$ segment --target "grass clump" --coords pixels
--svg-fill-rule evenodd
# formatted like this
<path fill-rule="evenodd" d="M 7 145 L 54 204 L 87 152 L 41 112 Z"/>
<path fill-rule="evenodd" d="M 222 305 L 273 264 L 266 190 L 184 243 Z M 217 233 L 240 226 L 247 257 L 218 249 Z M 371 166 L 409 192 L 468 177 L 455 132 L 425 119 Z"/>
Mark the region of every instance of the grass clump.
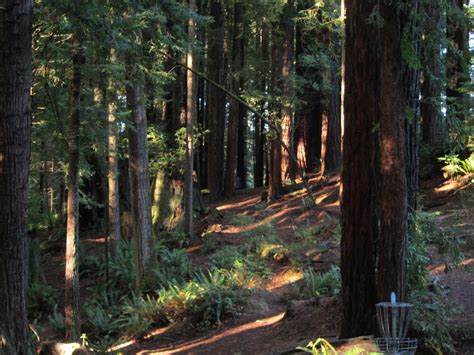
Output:
<path fill-rule="evenodd" d="M 319 296 L 335 296 L 340 294 L 341 286 L 341 274 L 338 266 L 332 265 L 330 270 L 324 273 L 317 272 L 312 269 L 303 270 L 303 282 L 298 286 L 296 286 L 290 294 L 290 298 L 297 299 L 310 299 Z"/>

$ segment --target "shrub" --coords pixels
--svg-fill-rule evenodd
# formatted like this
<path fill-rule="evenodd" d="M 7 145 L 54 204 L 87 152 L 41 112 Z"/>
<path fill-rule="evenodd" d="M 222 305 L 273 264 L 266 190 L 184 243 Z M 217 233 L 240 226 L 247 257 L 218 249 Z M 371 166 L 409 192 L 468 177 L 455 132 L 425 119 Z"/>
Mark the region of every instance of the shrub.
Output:
<path fill-rule="evenodd" d="M 56 304 L 57 290 L 53 287 L 49 285 L 41 283 L 32 283 L 28 289 L 28 307 L 29 317 L 32 319 L 41 318 L 44 312 L 51 312 Z"/>
<path fill-rule="evenodd" d="M 440 253 L 445 255 L 446 271 L 457 264 L 462 258 L 457 238 L 452 238 L 445 230 L 438 227 L 434 219 L 437 214 L 422 212 L 410 215 L 411 224 L 408 248 L 408 256 L 407 279 L 410 300 L 414 305 L 412 324 L 413 328 L 423 336 L 428 347 L 438 353 L 454 353 L 454 342 L 447 320 L 460 309 L 448 303 L 441 286 L 433 280 L 427 268 L 431 260 L 428 245 L 433 244 L 437 246 Z"/>

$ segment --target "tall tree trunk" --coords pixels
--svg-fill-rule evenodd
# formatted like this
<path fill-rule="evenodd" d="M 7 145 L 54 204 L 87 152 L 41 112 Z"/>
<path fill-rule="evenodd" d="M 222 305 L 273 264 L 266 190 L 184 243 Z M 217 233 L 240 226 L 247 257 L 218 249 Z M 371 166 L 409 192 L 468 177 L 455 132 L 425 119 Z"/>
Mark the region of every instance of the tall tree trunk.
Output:
<path fill-rule="evenodd" d="M 339 68 L 335 67 L 330 69 L 331 71 L 330 75 L 332 86 L 331 91 L 328 93 L 327 98 L 326 112 L 328 121 L 326 146 L 326 150 L 323 164 L 325 172 L 322 168 L 322 171 L 323 176 L 327 172 L 335 172 L 339 169 L 340 163 L 340 140 L 341 132 L 340 115 L 341 111 L 340 106 L 339 80 L 337 79 L 338 75 L 334 72 Z"/>
<path fill-rule="evenodd" d="M 117 255 L 121 238 L 120 221 L 119 185 L 118 162 L 118 122 L 116 121 L 117 103 L 117 90 L 114 78 L 110 76 L 108 86 L 108 114 L 107 118 L 108 146 L 108 174 L 107 178 L 108 184 L 108 201 L 107 205 L 108 211 L 108 237 L 110 241 L 112 254 Z M 111 49 L 110 58 L 111 65 L 116 64 L 116 57 L 115 50 Z"/>
<path fill-rule="evenodd" d="M 227 133 L 226 167 L 225 171 L 224 188 L 224 195 L 230 196 L 234 193 L 235 185 L 235 173 L 237 165 L 238 124 L 238 122 L 240 111 L 240 104 L 235 100 L 230 100 L 229 119 L 229 123 Z M 234 3 L 234 20 L 233 29 L 232 52 L 232 65 L 233 73 L 232 86 L 233 92 L 240 94 L 240 81 L 236 73 L 240 67 L 240 51 L 242 47 L 240 43 L 241 39 L 239 37 L 243 29 L 243 4 L 238 0 Z"/>
<path fill-rule="evenodd" d="M 239 103 L 238 118 L 237 151 L 237 165 L 236 169 L 237 183 L 237 188 L 246 188 L 247 182 L 247 119 L 246 110 Z M 244 68 L 245 54 L 245 39 L 246 31 L 244 25 L 244 8 L 242 3 L 238 3 L 241 5 L 236 13 L 237 28 L 238 32 L 234 32 L 234 44 L 236 52 L 236 62 L 233 68 L 234 75 L 238 74 L 235 79 L 238 84 L 238 94 L 244 89 L 245 82 L 241 72 Z"/>
<path fill-rule="evenodd" d="M 378 30 L 366 22 L 373 9 L 373 4 L 365 1 L 346 0 L 347 17 L 345 29 L 346 43 L 346 65 L 344 112 L 344 136 L 342 181 L 343 187 L 341 212 L 342 224 L 341 259 L 343 313 L 341 337 L 345 338 L 372 333 L 374 326 L 376 295 L 375 270 L 375 253 L 374 246 L 377 222 L 374 212 L 376 208 L 376 136 L 372 133 L 374 123 L 377 118 L 378 74 L 373 60 L 377 55 L 377 49 L 371 44 Z"/>
<path fill-rule="evenodd" d="M 450 0 L 451 6 L 447 29 L 449 42 L 447 56 L 447 87 L 446 91 L 447 101 L 447 113 L 449 122 L 452 125 L 455 119 L 465 120 L 467 114 L 469 109 L 469 95 L 464 86 L 470 81 L 469 70 L 469 63 L 470 59 L 469 50 L 469 34 L 467 17 L 464 11 L 464 7 L 468 8 L 468 0 Z"/>
<path fill-rule="evenodd" d="M 263 120 L 256 116 L 255 117 L 255 146 L 254 157 L 255 161 L 254 170 L 254 187 L 260 187 L 264 186 L 264 170 L 265 134 L 265 125 Z M 262 68 L 260 74 L 260 90 L 263 95 L 266 91 L 268 78 L 269 52 L 269 38 L 267 24 L 262 21 L 259 43 L 259 56 L 260 54 Z M 266 102 L 267 101 L 263 100 L 260 103 L 263 113 Z"/>
<path fill-rule="evenodd" d="M 71 91 L 69 97 L 69 130 L 68 134 L 69 146 L 69 161 L 67 185 L 67 216 L 66 239 L 66 257 L 65 280 L 65 302 L 64 304 L 65 314 L 66 340 L 77 341 L 80 335 L 80 311 L 79 304 L 80 300 L 79 289 L 79 169 L 80 149 L 79 145 L 80 129 L 80 107 L 82 83 L 82 70 L 85 60 L 82 48 L 76 48 L 73 57 L 73 63 L 71 85 Z"/>
<path fill-rule="evenodd" d="M 1 3 L 3 7 L 0 11 L 0 227 L 0 337 L 3 341 L 0 350 L 6 354 L 19 355 L 34 353 L 28 330 L 28 325 L 26 305 L 27 259 L 27 226 L 28 182 L 30 151 L 31 121 L 31 98 L 30 100 L 32 48 L 31 34 L 33 6 L 33 0 L 8 0 Z"/>
<path fill-rule="evenodd" d="M 280 40 L 277 46 L 275 56 L 281 56 L 281 61 L 277 62 L 282 66 L 279 69 L 279 77 L 277 80 L 277 85 L 281 91 L 281 95 L 287 100 L 291 100 L 293 93 L 291 78 L 293 70 L 294 46 L 295 23 L 294 25 L 295 9 L 291 1 L 286 4 L 280 19 L 280 32 L 279 34 Z M 293 114 L 291 105 L 288 101 L 281 106 L 281 118 L 282 140 L 290 149 L 293 149 L 293 127 L 294 129 Z M 281 152 L 281 172 L 283 181 L 294 181 L 295 177 L 295 168 L 288 152 L 284 148 Z"/>
<path fill-rule="evenodd" d="M 209 190 L 211 198 L 216 198 L 222 194 L 223 187 L 224 165 L 224 139 L 225 117 L 225 108 L 226 102 L 225 93 L 217 88 L 213 85 L 208 85 L 208 119 L 210 132 L 207 153 L 207 163 Z M 224 70 L 224 37 L 225 33 L 224 26 L 225 21 L 224 6 L 221 0 L 213 0 L 210 5 L 210 14 L 214 20 L 209 29 L 209 49 L 207 62 L 208 70 L 208 74 L 211 79 L 221 85 L 225 83 Z"/>
<path fill-rule="evenodd" d="M 421 110 L 422 122 L 422 139 L 424 144 L 433 150 L 433 157 L 442 152 L 447 139 L 447 134 L 445 122 L 441 112 L 441 40 L 430 35 L 431 33 L 440 34 L 440 7 L 439 0 L 436 0 L 425 3 L 424 10 L 430 19 L 426 29 L 426 39 L 424 43 L 422 56 L 425 69 L 423 73 Z"/>
<path fill-rule="evenodd" d="M 186 154 L 185 177 L 185 184 L 184 195 L 185 199 L 184 203 L 185 209 L 185 232 L 191 239 L 193 236 L 193 165 L 194 161 L 193 148 L 193 126 L 195 119 L 196 112 L 195 93 L 195 89 L 196 81 L 191 70 L 187 70 L 187 85 L 186 108 Z M 193 45 L 195 34 L 195 27 L 193 18 L 189 16 L 188 25 L 188 43 L 187 64 L 188 68 L 194 69 L 194 56 Z M 196 5 L 195 0 L 189 0 L 189 11 L 196 12 Z"/>
<path fill-rule="evenodd" d="M 403 80 L 404 98 L 403 109 L 406 117 L 404 122 L 405 138 L 405 163 L 408 211 L 412 212 L 416 210 L 417 206 L 418 181 L 419 161 L 418 153 L 419 119 L 420 75 L 420 70 L 417 68 L 412 68 L 408 62 L 404 62 L 402 67 L 403 75 Z M 410 42 L 416 54 L 419 55 L 419 39 L 415 29 L 419 26 L 416 22 L 419 11 L 419 0 L 415 0 L 411 2 L 411 8 L 409 13 L 402 14 L 401 19 L 403 34 L 406 40 Z"/>
<path fill-rule="evenodd" d="M 128 131 L 129 141 L 129 162 L 131 205 L 133 225 L 132 223 L 133 236 L 136 248 L 137 280 L 137 284 L 140 284 L 145 277 L 151 272 L 155 260 L 154 251 L 151 217 L 150 194 L 150 182 L 148 172 L 147 126 L 147 122 L 144 103 L 143 88 L 137 68 L 135 66 L 131 71 L 126 89 L 127 99 L 127 104 L 131 112 L 130 119 L 132 126 Z"/>
<path fill-rule="evenodd" d="M 268 197 L 272 200 L 276 199 L 283 193 L 282 182 L 282 148 L 276 137 L 276 132 L 271 132 L 268 141 L 268 183 Z M 282 57 L 280 51 L 281 39 L 278 27 L 272 29 L 272 47 L 271 70 L 271 90 L 274 95 L 276 95 L 280 93 L 279 79 L 282 71 Z M 272 121 L 275 123 L 282 111 L 282 104 L 274 101 L 271 106 L 271 110 L 273 113 Z"/>
<path fill-rule="evenodd" d="M 406 301 L 406 276 L 407 222 L 407 180 L 405 168 L 405 119 L 404 115 L 405 105 L 405 99 L 403 94 L 404 82 L 403 72 L 404 66 L 400 47 L 402 30 L 401 25 L 401 16 L 397 12 L 396 6 L 381 4 L 380 9 L 381 15 L 384 20 L 384 25 L 378 32 L 379 93 L 378 97 L 380 126 L 379 138 L 380 152 L 379 184 L 380 188 L 380 235 L 378 247 L 377 286 L 378 301 L 389 301 L 392 290 L 396 292 L 398 300 Z"/>
<path fill-rule="evenodd" d="M 379 10 L 384 21 L 383 27 L 376 23 L 368 23 L 367 19 L 373 10 L 373 4 L 351 0 L 346 2 L 347 8 L 346 37 L 346 55 L 351 59 L 346 62 L 345 120 L 343 149 L 342 234 L 341 257 L 343 306 L 342 338 L 372 333 L 374 329 L 374 306 L 376 301 L 389 300 L 391 291 L 396 291 L 399 300 L 404 300 L 406 292 L 407 196 L 405 122 L 404 111 L 407 97 L 403 89 L 407 79 L 401 53 L 402 17 L 394 5 L 380 4 Z M 374 242 L 379 243 L 374 250 Z M 409 12 L 417 10 L 410 7 Z"/>

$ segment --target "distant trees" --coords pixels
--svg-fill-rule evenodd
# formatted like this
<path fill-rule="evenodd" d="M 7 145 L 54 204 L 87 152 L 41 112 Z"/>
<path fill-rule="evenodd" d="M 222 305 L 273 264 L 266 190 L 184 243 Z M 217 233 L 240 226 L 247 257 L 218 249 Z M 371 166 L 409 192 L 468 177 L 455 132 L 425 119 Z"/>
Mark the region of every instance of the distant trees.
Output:
<path fill-rule="evenodd" d="M 28 326 L 26 303 L 28 242 L 27 233 L 28 181 L 29 175 L 31 128 L 31 118 L 32 112 L 30 95 L 32 74 L 32 29 L 33 1 L 27 0 L 15 1 L 2 1 L 0 8 L 0 353 L 19 355 L 34 353 Z"/>

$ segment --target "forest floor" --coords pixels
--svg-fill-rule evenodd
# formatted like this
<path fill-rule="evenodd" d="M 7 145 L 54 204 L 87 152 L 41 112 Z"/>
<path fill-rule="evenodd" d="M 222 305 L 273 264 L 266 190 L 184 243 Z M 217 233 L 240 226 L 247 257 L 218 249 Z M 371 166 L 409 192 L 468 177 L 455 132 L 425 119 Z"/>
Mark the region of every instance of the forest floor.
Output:
<path fill-rule="evenodd" d="M 211 266 L 219 253 L 245 245 L 251 239 L 266 242 L 266 246 L 258 252 L 266 256 L 267 270 L 264 277 L 256 277 L 256 282 L 244 291 L 240 315 L 223 320 L 211 328 L 191 327 L 184 322 L 179 322 L 169 326 L 153 329 L 139 339 L 125 341 L 113 347 L 110 351 L 128 354 L 271 354 L 293 351 L 297 346 L 306 346 L 308 342 L 322 337 L 330 341 L 337 339 L 341 319 L 340 304 L 337 296 L 302 296 L 304 271 L 310 269 L 322 273 L 330 271 L 340 260 L 340 245 L 339 176 L 324 179 L 314 176 L 310 182 L 317 206 L 308 209 L 305 202 L 306 192 L 303 188 L 290 190 L 278 200 L 270 202 L 262 201 L 263 188 L 239 190 L 234 197 L 213 203 L 204 201 L 211 212 L 196 223 L 200 238 L 186 249 L 192 264 L 197 267 Z M 457 345 L 458 354 L 474 354 L 474 185 L 471 178 L 453 182 L 438 178 L 423 183 L 420 204 L 423 210 L 433 213 L 437 227 L 451 230 L 463 243 L 461 247 L 464 257 L 460 267 L 445 273 L 445 265 L 434 248 L 431 252 L 430 273 L 447 290 L 449 303 L 463 306 L 463 311 L 446 321 L 456 327 L 458 335 L 464 339 Z M 58 267 L 64 257 L 62 247 L 58 244 L 57 250 L 52 252 L 46 273 L 47 281 L 61 292 L 63 288 L 63 268 Z M 97 246 L 103 245 L 103 237 L 84 237 L 80 239 L 88 251 L 97 250 Z M 87 285 L 95 281 L 86 277 L 81 280 L 82 298 L 87 299 Z M 55 334 L 50 326 L 46 325 L 45 334 Z"/>
<path fill-rule="evenodd" d="M 268 203 L 260 201 L 263 189 L 240 190 L 232 199 L 222 200 L 209 206 L 219 212 L 210 215 L 199 223 L 205 235 L 212 235 L 217 240 L 217 248 L 239 245 L 261 225 L 271 223 L 279 241 L 290 247 L 279 257 L 274 258 L 271 276 L 259 287 L 250 291 L 240 316 L 223 322 L 209 330 L 190 329 L 184 326 L 173 326 L 156 329 L 143 339 L 122 344 L 114 349 L 125 353 L 150 354 L 170 353 L 183 354 L 274 354 L 294 350 L 296 346 L 304 346 L 310 341 L 322 337 L 330 340 L 337 338 L 340 322 L 340 304 L 335 297 L 316 297 L 303 301 L 296 301 L 294 295 L 302 278 L 301 268 L 305 265 L 322 272 L 330 270 L 331 266 L 340 262 L 339 244 L 340 232 L 338 228 L 340 215 L 338 198 L 339 177 L 322 180 L 314 177 L 310 182 L 318 204 L 309 210 L 304 204 L 305 190 L 289 192 L 276 201 Z M 425 211 L 436 212 L 436 222 L 440 228 L 451 228 L 464 243 L 462 249 L 464 256 L 462 267 L 445 274 L 444 262 L 438 259 L 434 250 L 429 272 L 449 291 L 448 298 L 450 303 L 463 306 L 463 311 L 453 318 L 446 321 L 457 326 L 464 338 L 456 350 L 461 354 L 474 354 L 474 187 L 470 180 L 447 182 L 440 178 L 423 183 L 422 205 Z M 205 241 L 187 248 L 194 265 L 206 264 L 210 256 L 204 251 Z M 301 242 L 302 233 L 297 236 L 296 230 L 307 230 L 318 236 L 312 247 Z M 252 223 L 241 223 L 242 219 Z"/>

